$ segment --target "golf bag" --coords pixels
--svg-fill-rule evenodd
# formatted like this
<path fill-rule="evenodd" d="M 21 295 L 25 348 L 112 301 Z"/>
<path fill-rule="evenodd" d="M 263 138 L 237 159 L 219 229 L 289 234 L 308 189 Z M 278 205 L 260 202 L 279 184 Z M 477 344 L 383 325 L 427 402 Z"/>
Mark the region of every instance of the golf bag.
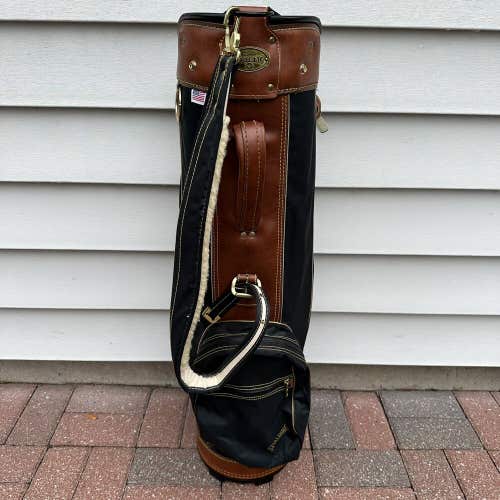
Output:
<path fill-rule="evenodd" d="M 179 384 L 189 393 L 199 429 L 198 451 L 212 473 L 239 481 L 266 480 L 299 455 L 306 430 L 310 405 L 309 369 L 302 354 L 310 319 L 313 271 L 313 213 L 315 170 L 315 120 L 321 116 L 316 91 L 318 79 L 321 24 L 316 17 L 281 16 L 270 8 L 232 7 L 224 14 L 184 14 L 179 20 L 176 112 L 179 123 L 182 168 L 171 306 L 171 335 L 172 357 Z"/>

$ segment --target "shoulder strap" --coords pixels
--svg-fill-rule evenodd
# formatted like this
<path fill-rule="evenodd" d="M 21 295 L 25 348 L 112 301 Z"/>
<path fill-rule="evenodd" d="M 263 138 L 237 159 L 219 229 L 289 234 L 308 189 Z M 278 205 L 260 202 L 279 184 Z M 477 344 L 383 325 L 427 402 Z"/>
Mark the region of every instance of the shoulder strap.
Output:
<path fill-rule="evenodd" d="M 237 55 L 233 54 L 224 54 L 219 57 L 206 98 L 206 101 L 182 189 L 177 231 L 171 309 L 171 328 L 173 357 L 177 378 L 185 390 L 191 393 L 217 391 L 258 346 L 264 334 L 269 318 L 269 308 L 267 299 L 258 280 L 252 282 L 235 277 L 230 292 L 236 297 L 253 297 L 256 302 L 256 318 L 254 327 L 244 342 L 217 371 L 208 375 L 198 373 L 191 367 L 190 360 L 194 336 L 203 310 L 209 274 L 209 261 L 212 224 L 217 201 L 222 167 L 227 148 L 229 119 L 226 112 L 232 74 L 235 68 Z"/>

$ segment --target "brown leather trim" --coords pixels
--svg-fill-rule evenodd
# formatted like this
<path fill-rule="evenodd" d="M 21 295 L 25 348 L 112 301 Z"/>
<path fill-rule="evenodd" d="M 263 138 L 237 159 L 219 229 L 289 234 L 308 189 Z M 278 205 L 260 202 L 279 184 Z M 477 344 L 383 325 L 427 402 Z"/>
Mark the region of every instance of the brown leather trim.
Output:
<path fill-rule="evenodd" d="M 269 53 L 270 62 L 268 66 L 257 71 L 249 72 L 235 71 L 230 98 L 247 99 L 272 99 L 280 94 L 312 89 L 316 88 L 319 74 L 320 32 L 315 24 L 301 24 L 282 26 L 269 26 L 267 17 L 240 16 L 241 47 L 257 47 Z M 224 41 L 224 30 L 222 26 L 212 23 L 185 20 L 179 23 L 179 31 L 177 78 L 183 85 L 203 90 L 207 89 L 211 79 L 213 69 L 222 50 Z"/>
<path fill-rule="evenodd" d="M 254 234 L 240 231 L 239 214 L 235 209 L 237 205 L 239 164 L 235 139 L 229 141 L 227 152 L 222 171 L 218 202 L 213 226 L 211 262 L 212 301 L 218 299 L 229 287 L 235 275 L 248 273 L 257 275 L 269 300 L 271 321 L 280 321 L 282 307 L 283 257 L 285 219 L 288 140 L 288 121 L 289 95 L 284 95 L 272 100 L 265 100 L 258 102 L 243 100 L 233 100 L 229 102 L 227 113 L 233 123 L 248 122 L 258 116 L 263 125 L 266 147 L 266 170 L 262 185 L 261 218 Z M 254 320 L 255 313 L 252 301 L 243 299 L 224 316 L 229 320 Z M 257 166 L 255 161 L 249 165 L 249 170 L 255 170 Z"/>
<path fill-rule="evenodd" d="M 256 233 L 261 216 L 261 206 L 266 167 L 266 156 L 265 129 L 263 123 L 253 120 L 248 122 L 244 121 L 233 126 L 235 142 L 239 164 L 238 175 L 238 183 L 236 201 L 236 211 L 240 232 Z"/>
<path fill-rule="evenodd" d="M 221 455 L 210 448 L 199 435 L 197 441 L 197 446 L 199 454 L 202 459 L 207 466 L 216 472 L 228 478 L 243 481 L 250 481 L 267 477 L 274 474 L 283 468 L 285 465 L 279 465 L 272 468 L 249 467 Z"/>

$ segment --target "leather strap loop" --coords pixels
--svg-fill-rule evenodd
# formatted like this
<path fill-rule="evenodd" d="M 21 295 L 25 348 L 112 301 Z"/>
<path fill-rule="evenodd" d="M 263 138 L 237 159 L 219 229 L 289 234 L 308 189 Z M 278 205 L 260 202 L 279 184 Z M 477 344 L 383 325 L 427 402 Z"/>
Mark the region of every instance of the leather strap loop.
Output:
<path fill-rule="evenodd" d="M 238 181 L 236 200 L 236 218 L 240 231 L 246 235 L 256 232 L 261 217 L 262 199 L 266 166 L 266 151 L 265 128 L 263 123 L 254 120 L 241 122 L 233 126 L 237 154 L 239 162 Z"/>

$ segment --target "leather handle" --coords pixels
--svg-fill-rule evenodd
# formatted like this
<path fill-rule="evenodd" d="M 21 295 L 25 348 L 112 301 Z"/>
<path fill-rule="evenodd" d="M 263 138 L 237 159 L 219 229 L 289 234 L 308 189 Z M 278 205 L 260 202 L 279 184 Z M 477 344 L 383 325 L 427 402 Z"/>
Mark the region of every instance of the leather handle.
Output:
<path fill-rule="evenodd" d="M 234 15 L 252 15 L 250 16 L 261 15 L 259 16 L 269 15 L 273 12 L 271 8 L 267 6 L 237 6 L 234 11 Z"/>
<path fill-rule="evenodd" d="M 257 230 L 261 215 L 262 201 L 266 168 L 266 151 L 265 128 L 263 123 L 253 120 L 241 122 L 233 126 L 234 135 L 239 166 L 238 171 L 238 184 L 236 192 L 236 220 L 240 231 L 245 236 L 249 234 L 253 236 Z"/>

